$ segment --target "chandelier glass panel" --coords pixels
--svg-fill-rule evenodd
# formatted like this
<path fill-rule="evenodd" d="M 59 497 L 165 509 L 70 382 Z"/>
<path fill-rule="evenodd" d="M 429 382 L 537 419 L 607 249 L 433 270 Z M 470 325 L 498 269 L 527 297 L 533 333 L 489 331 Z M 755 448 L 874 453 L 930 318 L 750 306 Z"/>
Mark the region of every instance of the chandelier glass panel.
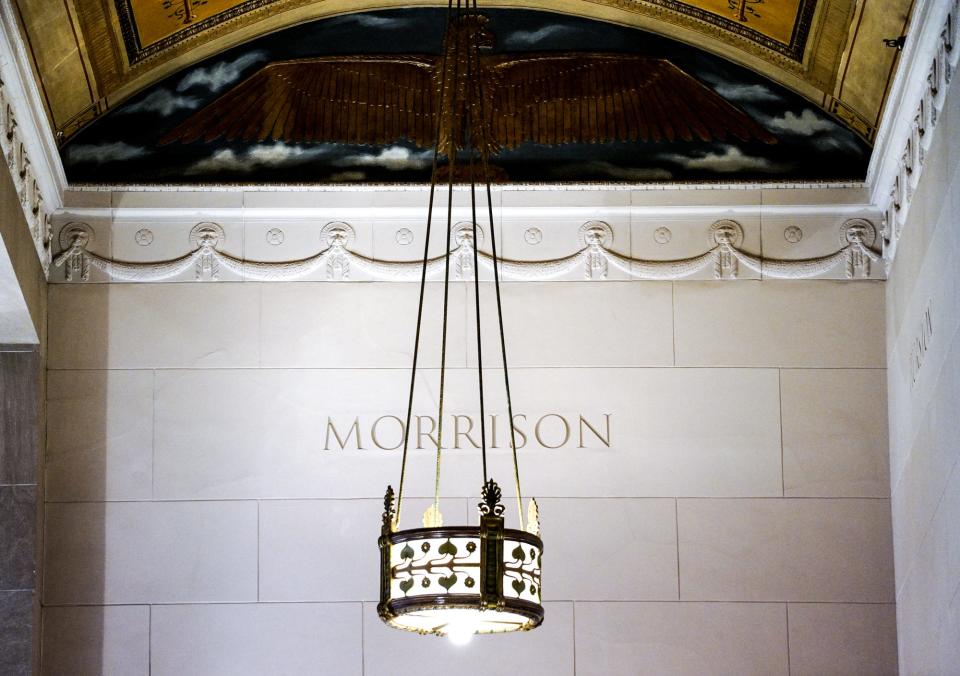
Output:
<path fill-rule="evenodd" d="M 525 516 L 522 502 L 515 429 L 508 425 L 519 528 L 506 528 L 500 488 L 488 474 L 480 295 L 477 253 L 477 189 L 484 190 L 492 259 L 498 336 L 508 420 L 514 421 L 500 290 L 500 261 L 498 257 L 491 198 L 489 155 L 495 148 L 489 123 L 492 104 L 481 68 L 480 50 L 491 44 L 485 18 L 478 13 L 476 0 L 449 0 L 440 69 L 434 85 L 438 115 L 408 402 L 404 430 L 402 463 L 398 491 L 387 488 L 379 543 L 381 562 L 379 616 L 392 627 L 425 634 L 435 634 L 462 641 L 477 633 L 498 633 L 529 630 L 542 624 L 541 585 L 542 545 L 536 501 L 530 500 Z M 439 505 L 444 427 L 444 404 L 447 385 L 447 343 L 450 289 L 451 240 L 454 234 L 453 199 L 455 181 L 469 184 L 472 230 L 473 308 L 475 312 L 482 487 L 478 526 L 444 526 Z M 434 489 L 433 503 L 423 515 L 422 527 L 400 529 L 419 353 L 424 336 L 424 303 L 429 245 L 434 224 L 434 199 L 439 182 L 447 182 L 444 271 Z"/>

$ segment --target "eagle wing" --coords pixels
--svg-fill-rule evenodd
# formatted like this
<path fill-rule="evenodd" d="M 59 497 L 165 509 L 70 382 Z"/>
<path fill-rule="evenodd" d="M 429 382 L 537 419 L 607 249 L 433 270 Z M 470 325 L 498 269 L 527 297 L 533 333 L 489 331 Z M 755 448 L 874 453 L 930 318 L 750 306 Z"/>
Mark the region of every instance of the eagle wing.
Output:
<path fill-rule="evenodd" d="M 260 142 L 274 140 L 296 143 L 325 142 L 382 145 L 405 139 L 421 146 L 433 145 L 436 134 L 434 115 L 435 84 L 433 78 L 437 59 L 433 57 L 401 56 L 347 56 L 317 58 L 278 62 L 267 65 L 193 115 L 162 138 L 160 143 L 210 141 L 221 138 L 231 141 Z"/>
<path fill-rule="evenodd" d="M 597 143 L 616 141 L 671 141 L 682 140 L 723 141 L 731 137 L 744 141 L 756 140 L 775 144 L 776 138 L 741 110 L 666 59 L 621 54 L 584 53 L 495 56 L 486 57 L 493 88 L 488 96 L 493 100 L 487 120 L 500 147 L 511 148 L 528 141 L 542 144 Z"/>

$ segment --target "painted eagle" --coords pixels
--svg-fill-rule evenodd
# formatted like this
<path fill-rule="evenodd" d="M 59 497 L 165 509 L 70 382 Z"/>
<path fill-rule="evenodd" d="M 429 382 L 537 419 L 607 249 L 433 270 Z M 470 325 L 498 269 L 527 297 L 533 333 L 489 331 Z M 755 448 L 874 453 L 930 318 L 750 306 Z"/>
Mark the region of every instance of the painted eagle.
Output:
<path fill-rule="evenodd" d="M 161 139 L 161 143 L 225 140 L 231 141 L 384 145 L 404 140 L 422 147 L 433 147 L 440 131 L 440 152 L 447 155 L 462 145 L 467 121 L 479 116 L 469 90 L 483 93 L 482 110 L 483 137 L 491 154 L 529 142 L 548 145 L 626 141 L 723 141 L 730 139 L 776 143 L 775 137 L 738 108 L 666 59 L 619 53 L 540 53 L 494 54 L 463 48 L 463 44 L 493 45 L 484 16 L 471 14 L 453 25 L 444 39 L 444 55 L 369 55 L 321 57 L 277 62 L 267 65 L 187 119 Z"/>

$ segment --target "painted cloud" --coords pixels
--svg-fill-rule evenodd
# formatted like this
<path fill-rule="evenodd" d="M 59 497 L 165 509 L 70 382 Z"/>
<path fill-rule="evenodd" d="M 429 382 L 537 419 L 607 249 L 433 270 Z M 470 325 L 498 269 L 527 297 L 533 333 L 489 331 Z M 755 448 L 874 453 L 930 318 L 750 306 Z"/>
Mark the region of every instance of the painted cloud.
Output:
<path fill-rule="evenodd" d="M 509 34 L 503 41 L 504 45 L 511 48 L 524 47 L 534 45 L 547 38 L 566 34 L 573 31 L 569 26 L 557 25 L 549 25 L 536 30 L 525 31 L 521 30 L 515 31 Z"/>
<path fill-rule="evenodd" d="M 767 173 L 777 173 L 787 170 L 789 166 L 777 163 L 765 158 L 746 155 L 738 148 L 734 146 L 726 146 L 722 153 L 708 153 L 696 156 L 672 155 L 667 155 L 662 158 L 675 163 L 686 169 L 711 171 L 717 173 L 732 173 L 746 171 L 753 171 Z"/>
<path fill-rule="evenodd" d="M 377 166 L 392 170 L 421 169 L 427 168 L 431 163 L 433 151 L 414 152 L 407 148 L 400 146 L 389 146 L 376 153 L 369 153 L 350 155 L 333 161 L 334 166 L 352 167 L 369 166 Z"/>
<path fill-rule="evenodd" d="M 167 117 L 179 110 L 197 108 L 200 104 L 200 100 L 194 97 L 175 94 L 167 89 L 157 89 L 138 102 L 121 108 L 118 114 L 143 113 L 156 113 L 162 116 Z"/>
<path fill-rule="evenodd" d="M 386 29 L 392 29 L 402 27 L 410 23 L 409 19 L 394 17 L 386 17 L 369 14 L 356 14 L 335 18 L 331 22 L 339 25 L 354 24 L 363 28 Z"/>
<path fill-rule="evenodd" d="M 226 61 L 217 63 L 205 68 L 196 68 L 180 81 L 177 87 L 177 92 L 183 92 L 193 87 L 203 87 L 212 92 L 218 92 L 227 86 L 237 81 L 250 66 L 267 60 L 267 54 L 262 51 L 255 51 L 246 54 L 232 61 Z"/>
<path fill-rule="evenodd" d="M 635 182 L 658 180 L 670 180 L 674 175 L 666 169 L 655 167 L 623 167 L 607 161 L 597 160 L 574 165 L 557 167 L 553 174 L 559 178 L 574 178 L 584 175 L 599 175 L 620 181 Z"/>
<path fill-rule="evenodd" d="M 800 116 L 788 110 L 782 117 L 768 118 L 764 123 L 769 127 L 777 131 L 784 132 L 800 136 L 812 136 L 818 133 L 835 130 L 838 126 L 834 122 L 817 114 L 809 108 L 802 111 Z"/>
<path fill-rule="evenodd" d="M 763 85 L 755 84 L 718 83 L 713 86 L 714 90 L 722 96 L 736 101 L 751 102 L 773 102 L 782 101 L 781 97 L 771 90 Z"/>
<path fill-rule="evenodd" d="M 329 153 L 330 149 L 326 144 L 307 148 L 295 145 L 288 145 L 282 142 L 254 146 L 239 154 L 231 149 L 223 149 L 189 167 L 186 173 L 191 175 L 209 173 L 236 172 L 247 173 L 266 168 L 274 168 L 299 164 L 318 158 Z"/>
<path fill-rule="evenodd" d="M 120 161 L 144 156 L 149 153 L 147 149 L 122 142 L 71 146 L 68 150 L 67 155 L 70 164 L 83 163 L 91 163 L 102 164 L 107 162 Z"/>

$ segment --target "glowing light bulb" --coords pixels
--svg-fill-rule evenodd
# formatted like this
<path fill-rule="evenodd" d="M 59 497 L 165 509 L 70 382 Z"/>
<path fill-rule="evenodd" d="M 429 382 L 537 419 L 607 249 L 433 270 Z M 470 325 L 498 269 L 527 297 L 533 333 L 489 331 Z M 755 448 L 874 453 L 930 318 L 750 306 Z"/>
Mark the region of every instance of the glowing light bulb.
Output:
<path fill-rule="evenodd" d="M 476 631 L 475 623 L 468 621 L 460 620 L 449 623 L 446 632 L 447 637 L 453 645 L 462 646 L 469 644 Z"/>

